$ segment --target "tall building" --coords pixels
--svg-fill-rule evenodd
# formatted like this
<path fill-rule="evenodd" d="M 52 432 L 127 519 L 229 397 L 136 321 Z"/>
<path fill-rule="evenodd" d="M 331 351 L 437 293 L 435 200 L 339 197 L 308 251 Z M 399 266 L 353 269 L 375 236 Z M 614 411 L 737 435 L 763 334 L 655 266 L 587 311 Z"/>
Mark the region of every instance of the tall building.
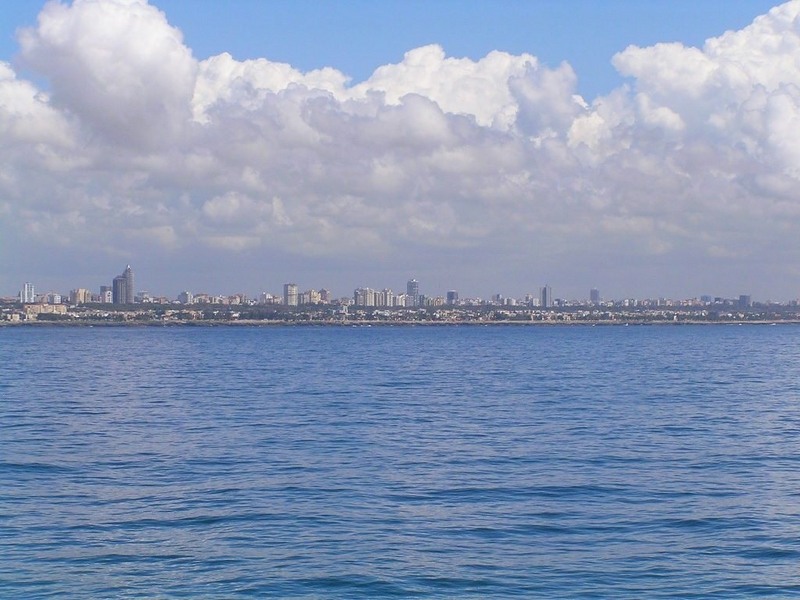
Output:
<path fill-rule="evenodd" d="M 286 283 L 283 287 L 284 304 L 288 306 L 298 306 L 299 300 L 299 295 L 298 286 L 293 283 Z"/>
<path fill-rule="evenodd" d="M 113 279 L 112 284 L 112 302 L 115 304 L 125 304 L 127 296 L 127 283 L 125 278 L 122 274 Z"/>
<path fill-rule="evenodd" d="M 752 306 L 751 295 L 739 295 L 738 305 L 740 309 L 746 309 Z"/>
<path fill-rule="evenodd" d="M 34 285 L 30 282 L 26 282 L 23 287 L 19 295 L 21 303 L 34 303 L 36 302 Z"/>
<path fill-rule="evenodd" d="M 134 276 L 130 265 L 127 265 L 123 273 L 115 278 L 112 283 L 112 300 L 114 304 L 134 304 Z"/>
<path fill-rule="evenodd" d="M 458 303 L 459 295 L 458 297 L 458 292 L 454 290 L 451 290 L 447 292 L 446 297 L 446 301 L 448 305 L 454 305 Z"/>
<path fill-rule="evenodd" d="M 540 290 L 540 306 L 543 308 L 551 308 L 553 305 L 552 290 L 549 285 L 544 285 Z"/>
<path fill-rule="evenodd" d="M 385 288 L 382 292 L 383 302 L 384 302 L 383 306 L 389 307 L 393 307 L 395 304 L 395 295 L 393 291 L 389 288 Z"/>
<path fill-rule="evenodd" d="M 593 304 L 599 304 L 600 302 L 600 294 L 599 289 L 593 287 L 590 291 L 590 303 Z"/>
<path fill-rule="evenodd" d="M 127 286 L 127 295 L 126 300 L 129 304 L 134 302 L 134 277 L 133 272 L 130 266 L 131 265 L 127 265 L 123 275 L 125 277 Z"/>
<path fill-rule="evenodd" d="M 411 306 L 419 306 L 419 284 L 416 279 L 412 279 L 407 282 L 407 290 L 406 295 L 410 298 Z"/>

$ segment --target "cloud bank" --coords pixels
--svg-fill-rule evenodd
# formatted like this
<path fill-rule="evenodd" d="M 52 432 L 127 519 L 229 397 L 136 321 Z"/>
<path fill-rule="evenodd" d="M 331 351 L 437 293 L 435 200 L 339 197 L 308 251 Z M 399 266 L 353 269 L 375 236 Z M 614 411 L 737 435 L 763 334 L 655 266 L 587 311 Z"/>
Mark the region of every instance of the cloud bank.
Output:
<path fill-rule="evenodd" d="M 449 57 L 436 45 L 409 50 L 398 63 L 379 67 L 367 81 L 354 83 L 333 67 L 305 73 L 267 59 L 238 61 L 227 53 L 198 61 L 164 13 L 143 0 L 76 0 L 70 5 L 49 2 L 41 12 L 36 26 L 19 32 L 19 65 L 45 83 L 41 87 L 21 77 L 13 65 L 0 61 L 0 226 L 8 265 L 10 247 L 29 249 L 26 269 L 44 269 L 52 252 L 79 262 L 89 256 L 162 264 L 158 286 L 168 288 L 169 272 L 197 257 L 214 256 L 215 269 L 276 286 L 293 272 L 317 276 L 331 268 L 324 284 L 346 294 L 353 283 L 382 286 L 393 282 L 363 280 L 381 273 L 423 275 L 445 287 L 502 286 L 516 294 L 548 281 L 581 290 L 595 284 L 635 293 L 731 293 L 735 285 L 759 286 L 777 296 L 796 297 L 800 240 L 800 0 L 778 6 L 742 30 L 726 32 L 698 49 L 673 43 L 623 49 L 612 62 L 628 83 L 606 96 L 587 100 L 576 94 L 577 75 L 568 64 L 545 66 L 534 56 L 492 52 L 479 60 Z"/>

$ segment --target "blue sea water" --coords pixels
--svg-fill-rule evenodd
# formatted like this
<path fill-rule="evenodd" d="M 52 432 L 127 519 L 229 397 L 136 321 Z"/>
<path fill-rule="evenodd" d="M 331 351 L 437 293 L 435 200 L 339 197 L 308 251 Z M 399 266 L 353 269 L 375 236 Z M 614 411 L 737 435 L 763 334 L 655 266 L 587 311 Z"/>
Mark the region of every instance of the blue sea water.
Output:
<path fill-rule="evenodd" d="M 632 326 L 628 327 L 428 327 L 0 328 L 0 598 L 262 598 L 725 598 L 800 597 L 800 326 Z"/>

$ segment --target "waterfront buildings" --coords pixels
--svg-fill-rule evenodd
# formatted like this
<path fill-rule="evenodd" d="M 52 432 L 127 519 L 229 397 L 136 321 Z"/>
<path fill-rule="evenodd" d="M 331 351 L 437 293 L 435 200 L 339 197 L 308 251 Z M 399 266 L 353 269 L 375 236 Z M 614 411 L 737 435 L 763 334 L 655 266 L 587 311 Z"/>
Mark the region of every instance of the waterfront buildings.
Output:
<path fill-rule="evenodd" d="M 398 313 L 408 309 L 416 313 L 442 308 L 446 311 L 493 310 L 519 309 L 516 314 L 527 309 L 567 313 L 580 310 L 599 311 L 680 309 L 705 311 L 712 315 L 726 315 L 737 310 L 743 314 L 750 314 L 765 307 L 797 307 L 800 303 L 797 299 L 788 303 L 754 302 L 749 294 L 731 298 L 707 295 L 682 300 L 625 298 L 620 300 L 603 300 L 597 287 L 589 289 L 589 298 L 575 299 L 554 298 L 549 284 L 539 288 L 538 293 L 530 293 L 518 298 L 495 294 L 489 299 L 474 297 L 462 298 L 458 291 L 451 289 L 441 296 L 420 294 L 419 281 L 410 278 L 406 283 L 406 293 L 396 293 L 390 288 L 377 289 L 359 286 L 349 297 L 334 298 L 328 289 L 309 289 L 301 293 L 297 284 L 287 282 L 283 287 L 283 294 L 263 292 L 259 299 L 250 300 L 245 294 L 225 295 L 211 295 L 206 293 L 185 291 L 178 294 L 176 302 L 184 306 L 201 305 L 200 310 L 210 310 L 205 305 L 233 306 L 242 307 L 250 305 L 283 305 L 292 308 L 292 314 L 300 314 L 305 310 L 324 310 L 328 307 L 347 315 L 347 307 L 367 309 L 367 313 L 383 314 L 385 308 Z M 123 273 L 115 277 L 111 286 L 100 286 L 100 294 L 93 294 L 86 288 L 72 289 L 69 294 L 56 292 L 36 293 L 32 283 L 26 282 L 16 298 L 0 298 L 0 303 L 37 304 L 69 304 L 75 308 L 96 303 L 126 305 L 114 311 L 147 310 L 141 305 L 154 304 L 168 305 L 175 302 L 164 296 L 152 296 L 147 292 L 141 292 L 133 299 L 134 273 L 128 264 Z M 20 318 L 26 318 L 20 306 L 17 313 Z M 270 313 L 280 309 L 276 307 L 265 310 Z"/>
<path fill-rule="evenodd" d="M 75 305 L 80 304 L 86 304 L 92 302 L 92 296 L 89 290 L 84 288 L 78 288 L 71 291 L 69 296 L 71 304 Z"/>
<path fill-rule="evenodd" d="M 421 295 L 416 295 L 416 304 L 413 297 L 406 294 L 396 294 L 391 288 L 385 288 L 381 291 L 366 287 L 355 288 L 352 298 L 352 305 L 362 307 L 391 308 L 406 308 L 421 307 L 426 305 L 425 297 Z"/>
<path fill-rule="evenodd" d="M 317 290 L 311 289 L 306 291 L 299 294 L 298 302 L 302 305 L 315 305 L 321 303 L 321 298 L 320 294 Z"/>
<path fill-rule="evenodd" d="M 375 292 L 370 288 L 357 288 L 354 292 L 353 302 L 355 306 L 370 307 L 375 306 Z"/>
<path fill-rule="evenodd" d="M 24 306 L 24 313 L 27 320 L 36 320 L 39 315 L 67 315 L 67 305 L 59 304 L 49 303 L 51 304 L 32 304 Z"/>
<path fill-rule="evenodd" d="M 282 300 L 280 296 L 271 294 L 267 292 L 261 292 L 259 299 L 260 304 L 280 304 Z"/>

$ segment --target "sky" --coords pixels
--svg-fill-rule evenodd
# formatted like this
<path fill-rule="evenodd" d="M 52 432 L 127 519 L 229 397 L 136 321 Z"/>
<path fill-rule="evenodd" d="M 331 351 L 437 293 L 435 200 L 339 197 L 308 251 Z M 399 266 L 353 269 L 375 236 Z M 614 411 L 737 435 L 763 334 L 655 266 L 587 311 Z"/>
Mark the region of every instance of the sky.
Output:
<path fill-rule="evenodd" d="M 214 293 L 280 291 L 284 281 L 349 296 L 359 286 L 402 290 L 412 276 L 430 296 L 457 289 L 462 296 L 521 296 L 549 283 L 556 297 L 583 299 L 596 286 L 606 298 L 752 295 L 754 300 L 796 300 L 800 288 L 800 0 L 777 5 L 756 0 L 707 0 L 695 3 L 638 0 L 325 2 L 78 0 L 67 4 L 6 0 L 0 20 L 0 295 L 12 296 L 29 280 L 41 291 L 105 286 L 130 263 L 136 272 L 137 288 L 174 297 L 181 290 Z"/>

